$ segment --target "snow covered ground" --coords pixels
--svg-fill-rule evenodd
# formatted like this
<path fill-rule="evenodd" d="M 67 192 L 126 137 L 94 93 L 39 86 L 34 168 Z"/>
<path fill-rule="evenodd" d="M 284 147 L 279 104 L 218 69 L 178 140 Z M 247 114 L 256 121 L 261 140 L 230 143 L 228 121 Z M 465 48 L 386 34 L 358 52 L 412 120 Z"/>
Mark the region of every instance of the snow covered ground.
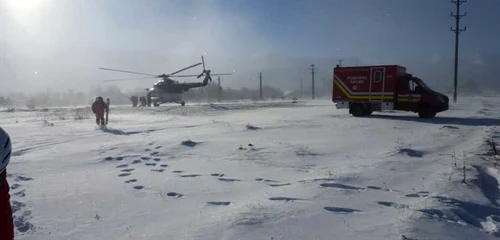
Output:
<path fill-rule="evenodd" d="M 151 108 L 111 107 L 109 128 L 101 131 L 88 111 L 64 108 L 6 111 L 0 112 L 0 125 L 10 133 L 13 143 L 13 158 L 8 168 L 15 219 L 17 239 L 231 239 L 445 239 L 495 239 L 500 237 L 499 172 L 495 166 L 495 155 L 485 141 L 499 135 L 495 126 L 500 125 L 500 97 L 463 98 L 449 110 L 430 120 L 422 120 L 412 113 L 378 113 L 366 118 L 354 118 L 345 110 L 337 110 L 329 100 L 319 100 L 294 103 L 290 101 L 199 104 L 188 104 L 184 107 L 173 105 Z"/>

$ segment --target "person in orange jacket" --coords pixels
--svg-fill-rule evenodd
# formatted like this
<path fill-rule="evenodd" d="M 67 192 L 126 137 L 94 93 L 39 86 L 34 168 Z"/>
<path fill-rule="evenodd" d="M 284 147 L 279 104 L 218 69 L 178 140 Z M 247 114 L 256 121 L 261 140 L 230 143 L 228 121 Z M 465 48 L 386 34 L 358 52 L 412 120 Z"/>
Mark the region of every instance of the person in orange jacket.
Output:
<path fill-rule="evenodd" d="M 103 98 L 99 96 L 96 99 L 92 105 L 92 110 L 96 117 L 96 124 L 99 125 L 105 125 L 105 121 L 104 116 L 105 116 L 105 112 L 109 110 L 108 105 L 104 102 Z"/>
<path fill-rule="evenodd" d="M 7 181 L 7 175 L 6 168 L 10 160 L 11 152 L 11 141 L 9 136 L 0 126 L 0 239 L 5 240 L 14 240 L 14 223 L 12 211 L 10 202 L 9 185 Z"/>

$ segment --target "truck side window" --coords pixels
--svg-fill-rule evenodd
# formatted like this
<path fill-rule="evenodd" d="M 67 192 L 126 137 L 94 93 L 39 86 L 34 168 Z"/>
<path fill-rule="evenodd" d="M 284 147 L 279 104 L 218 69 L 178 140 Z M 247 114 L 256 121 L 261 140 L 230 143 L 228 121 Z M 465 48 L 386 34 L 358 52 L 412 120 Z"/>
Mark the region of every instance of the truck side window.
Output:
<path fill-rule="evenodd" d="M 416 86 L 415 82 L 410 80 L 411 81 L 408 81 L 409 86 L 407 87 L 409 87 L 408 90 L 412 92 L 414 92 L 416 87 Z"/>
<path fill-rule="evenodd" d="M 382 71 L 378 70 L 376 71 L 374 71 L 374 80 L 372 80 L 376 83 L 379 83 L 383 81 L 383 78 Z"/>

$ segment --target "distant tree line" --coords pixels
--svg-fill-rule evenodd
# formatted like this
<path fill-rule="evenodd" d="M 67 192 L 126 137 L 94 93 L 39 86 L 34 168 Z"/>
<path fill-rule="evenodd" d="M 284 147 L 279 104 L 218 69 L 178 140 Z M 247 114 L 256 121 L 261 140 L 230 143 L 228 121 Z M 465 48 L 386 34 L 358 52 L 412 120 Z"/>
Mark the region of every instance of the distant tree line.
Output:
<path fill-rule="evenodd" d="M 0 93 L 0 107 L 4 108 L 11 107 L 44 108 L 42 107 L 55 107 L 87 106 L 91 104 L 98 95 L 105 99 L 110 98 L 113 104 L 119 105 L 132 103 L 130 97 L 134 95 L 139 96 L 146 96 L 146 90 L 139 90 L 124 92 L 119 87 L 111 85 L 106 87 L 98 86 L 92 88 L 86 92 L 69 89 L 65 91 L 60 91 L 46 90 L 34 93 L 13 92 L 5 93 Z M 212 83 L 202 88 L 193 88 L 183 94 L 183 99 L 187 102 L 198 102 L 217 101 L 219 90 L 217 84 Z M 234 100 L 258 100 L 260 97 L 259 89 L 241 88 L 243 89 L 220 88 L 220 97 L 221 101 Z M 278 99 L 284 97 L 284 93 L 279 89 L 274 88 L 267 86 L 263 86 L 263 99 Z"/>

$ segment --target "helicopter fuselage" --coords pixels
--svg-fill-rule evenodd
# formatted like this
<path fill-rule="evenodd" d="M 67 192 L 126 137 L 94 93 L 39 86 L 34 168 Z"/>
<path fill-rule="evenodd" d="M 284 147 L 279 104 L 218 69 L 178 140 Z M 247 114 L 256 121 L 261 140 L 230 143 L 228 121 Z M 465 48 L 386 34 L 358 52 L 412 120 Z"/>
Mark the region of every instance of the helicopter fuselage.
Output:
<path fill-rule="evenodd" d="M 154 84 L 152 88 L 148 89 L 147 97 L 148 105 L 152 105 L 157 106 L 162 103 L 173 103 L 171 102 L 179 103 L 184 106 L 184 102 L 182 100 L 182 93 L 187 90 L 183 85 L 177 82 L 170 79 L 165 80 L 167 81 L 160 81 Z"/>

